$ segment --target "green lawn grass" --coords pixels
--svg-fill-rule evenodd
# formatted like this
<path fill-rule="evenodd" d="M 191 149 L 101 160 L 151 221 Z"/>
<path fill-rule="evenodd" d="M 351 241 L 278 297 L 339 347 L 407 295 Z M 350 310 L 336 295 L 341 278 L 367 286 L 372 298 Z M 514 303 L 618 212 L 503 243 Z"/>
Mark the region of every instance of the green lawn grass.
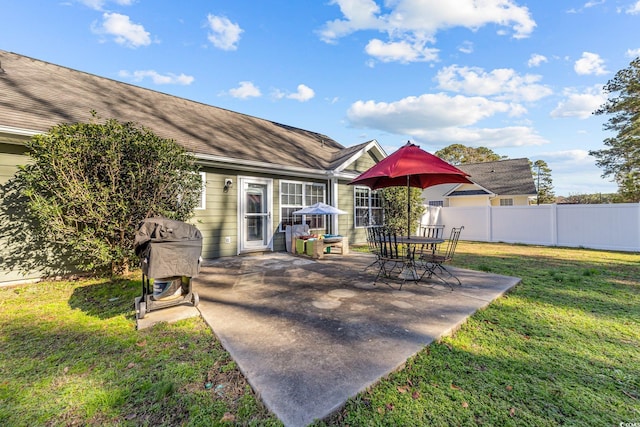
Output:
<path fill-rule="evenodd" d="M 129 425 L 169 426 L 184 425 L 203 426 L 220 425 L 224 419 L 243 425 L 282 425 L 258 401 L 226 351 L 200 317 L 171 324 L 161 324 L 146 330 L 136 331 L 132 300 L 141 293 L 139 280 L 85 280 L 73 282 L 48 282 L 11 288 L 0 289 L 0 426 Z"/>
<path fill-rule="evenodd" d="M 345 408 L 322 425 L 415 425 L 448 426 L 480 425 L 495 426 L 617 426 L 621 423 L 640 423 L 640 256 L 636 254 L 575 249 L 460 242 L 454 264 L 461 267 L 523 278 L 522 282 L 507 295 L 471 317 L 456 334 L 430 346 L 409 361 L 405 368 L 348 402 Z"/>
<path fill-rule="evenodd" d="M 455 334 L 429 346 L 407 362 L 406 367 L 348 402 L 342 410 L 316 425 L 383 426 L 426 425 L 548 426 L 563 425 L 601 426 L 640 422 L 640 254 L 575 249 L 460 242 L 455 261 L 456 266 L 523 278 L 521 283 L 505 296 L 470 318 Z M 215 336 L 200 317 L 136 332 L 132 300 L 140 294 L 140 279 L 133 277 L 119 280 L 88 280 L 49 282 L 0 289 L 0 426 L 112 425 L 135 426 L 282 425 L 261 404 Z"/>

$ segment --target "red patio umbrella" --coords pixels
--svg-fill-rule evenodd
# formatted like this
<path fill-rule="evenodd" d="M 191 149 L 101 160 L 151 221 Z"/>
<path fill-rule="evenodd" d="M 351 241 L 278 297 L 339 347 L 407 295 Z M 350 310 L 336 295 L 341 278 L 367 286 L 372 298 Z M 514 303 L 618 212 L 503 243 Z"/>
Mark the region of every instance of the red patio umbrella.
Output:
<path fill-rule="evenodd" d="M 363 185 L 375 190 L 382 188 L 407 185 L 408 237 L 410 239 L 410 232 L 409 228 L 410 216 L 409 189 L 415 187 L 423 189 L 435 185 L 449 183 L 473 183 L 466 177 L 470 175 L 439 158 L 423 150 L 417 145 L 407 142 L 408 143 L 351 181 L 349 185 Z"/>

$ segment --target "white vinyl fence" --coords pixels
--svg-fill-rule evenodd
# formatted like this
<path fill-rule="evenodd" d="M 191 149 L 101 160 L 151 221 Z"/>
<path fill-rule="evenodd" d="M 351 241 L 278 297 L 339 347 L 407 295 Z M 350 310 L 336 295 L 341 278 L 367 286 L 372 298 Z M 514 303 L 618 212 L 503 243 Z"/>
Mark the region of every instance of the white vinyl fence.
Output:
<path fill-rule="evenodd" d="M 422 219 L 422 224 L 445 224 L 445 237 L 450 233 L 451 227 L 465 226 L 460 239 L 465 240 L 493 242 L 520 243 L 551 246 L 583 247 L 595 249 L 640 252 L 640 203 L 633 204 L 557 205 L 488 207 L 427 207 L 427 211 Z"/>

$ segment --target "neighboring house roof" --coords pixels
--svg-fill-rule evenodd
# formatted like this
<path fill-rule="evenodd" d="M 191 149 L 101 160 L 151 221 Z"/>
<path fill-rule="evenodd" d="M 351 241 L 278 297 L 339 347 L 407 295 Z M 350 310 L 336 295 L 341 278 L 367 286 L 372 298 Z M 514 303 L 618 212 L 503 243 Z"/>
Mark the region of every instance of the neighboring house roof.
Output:
<path fill-rule="evenodd" d="M 463 196 L 482 195 L 488 195 L 492 194 L 488 191 L 483 189 L 478 189 L 476 190 L 459 190 L 453 191 L 448 194 L 448 196 Z"/>
<path fill-rule="evenodd" d="M 173 139 L 200 158 L 231 163 L 236 159 L 255 165 L 264 164 L 319 171 L 338 168 L 340 159 L 349 159 L 349 154 L 358 151 L 358 146 L 347 148 L 325 135 L 154 91 L 0 50 L 0 133 L 24 134 L 46 132 L 55 125 L 65 123 L 90 122 L 93 109 L 101 119 L 116 119 L 122 122 L 135 122 L 150 129 L 159 136 Z"/>
<path fill-rule="evenodd" d="M 528 158 L 521 158 L 496 161 L 456 165 L 458 168 L 471 175 L 470 179 L 483 189 L 498 195 L 533 195 L 537 194 L 536 188 L 533 179 L 530 165 Z M 449 196 L 460 195 L 469 195 L 464 191 L 459 191 L 457 195 L 455 191 L 448 194 Z M 485 191 L 479 190 L 474 194 L 487 194 Z"/>

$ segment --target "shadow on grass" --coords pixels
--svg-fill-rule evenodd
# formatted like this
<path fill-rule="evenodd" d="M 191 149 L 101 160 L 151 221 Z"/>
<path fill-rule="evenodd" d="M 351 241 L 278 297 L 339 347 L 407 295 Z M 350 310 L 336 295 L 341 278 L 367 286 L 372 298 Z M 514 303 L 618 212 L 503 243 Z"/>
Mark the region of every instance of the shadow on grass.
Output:
<path fill-rule="evenodd" d="M 141 280 L 119 279 L 111 280 L 106 278 L 105 281 L 100 283 L 79 287 L 75 287 L 69 299 L 69 306 L 73 309 L 78 309 L 88 315 L 101 319 L 107 319 L 123 315 L 127 317 L 134 317 L 134 298 L 141 295 Z"/>
<path fill-rule="evenodd" d="M 136 331 L 133 319 L 133 299 L 138 293 L 139 281 L 122 279 L 114 281 L 52 282 L 0 290 L 0 425 L 118 425 L 127 426 L 150 425 L 212 425 L 228 412 L 234 413 L 241 425 L 260 425 L 261 420 L 273 419 L 245 386 L 235 365 L 229 367 L 232 371 L 223 376 L 219 371 L 230 363 L 230 357 L 205 323 L 196 318 L 170 325 L 163 323 L 144 331 Z M 225 395 L 203 386 L 209 376 L 225 384 Z M 232 395 L 230 379 L 240 384 Z"/>

